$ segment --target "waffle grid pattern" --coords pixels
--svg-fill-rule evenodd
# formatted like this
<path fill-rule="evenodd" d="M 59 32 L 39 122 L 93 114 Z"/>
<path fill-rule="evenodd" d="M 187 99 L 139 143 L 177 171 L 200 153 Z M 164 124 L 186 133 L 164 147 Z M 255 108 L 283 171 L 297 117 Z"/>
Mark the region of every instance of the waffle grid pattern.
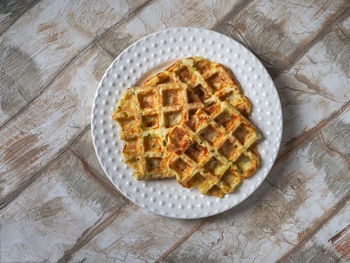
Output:
<path fill-rule="evenodd" d="M 174 177 L 174 175 L 168 168 L 166 162 L 167 153 L 166 146 L 168 142 L 167 135 L 173 127 L 188 121 L 191 115 L 204 106 L 198 98 L 192 95 L 186 84 L 176 83 L 158 85 L 157 89 L 149 86 L 131 88 L 126 91 L 125 95 L 121 101 L 117 110 L 113 113 L 112 118 L 120 123 L 122 130 L 121 137 L 125 142 L 123 152 L 126 163 L 135 170 L 134 174 L 138 180 L 143 179 L 154 179 L 159 178 Z"/>
<path fill-rule="evenodd" d="M 241 112 L 245 116 L 249 116 L 251 108 L 250 103 L 246 96 L 244 96 L 239 86 L 237 81 L 232 73 L 222 65 L 218 63 L 212 62 L 200 57 L 192 57 L 183 59 L 177 62 L 164 71 L 156 75 L 145 82 L 145 85 L 150 85 L 154 86 L 163 83 L 176 82 L 188 84 L 193 92 L 207 105 L 209 105 L 223 101 L 227 101 Z"/>
<path fill-rule="evenodd" d="M 243 178 L 247 177 L 253 173 L 258 166 L 259 162 L 259 157 L 254 145 L 251 150 L 250 147 L 261 137 L 254 126 L 239 112 L 227 102 L 222 102 L 205 109 L 198 110 L 194 117 L 195 121 L 181 127 L 174 128 L 169 135 L 170 138 L 168 147 L 169 157 L 169 166 L 176 174 L 178 183 L 188 188 L 195 187 L 203 194 L 207 194 L 221 197 L 225 194 L 233 191 Z"/>

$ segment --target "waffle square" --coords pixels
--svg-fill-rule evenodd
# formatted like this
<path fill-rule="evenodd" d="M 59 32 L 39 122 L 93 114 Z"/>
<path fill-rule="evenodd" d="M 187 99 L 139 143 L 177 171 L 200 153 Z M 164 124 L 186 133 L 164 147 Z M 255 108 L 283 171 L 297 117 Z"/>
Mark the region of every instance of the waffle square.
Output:
<path fill-rule="evenodd" d="M 218 63 L 212 62 L 201 57 L 191 57 L 180 60 L 162 72 L 152 77 L 145 82 L 145 85 L 150 85 L 152 86 L 163 83 L 170 83 L 175 82 L 188 84 L 194 94 L 199 97 L 201 101 L 207 105 L 214 103 L 218 103 L 222 101 L 227 101 L 245 116 L 250 115 L 251 106 L 248 98 L 244 96 L 238 83 L 231 71 Z"/>
<path fill-rule="evenodd" d="M 125 161 L 134 171 L 134 175 L 138 180 L 143 179 L 152 179 L 174 177 L 174 172 L 167 167 L 167 154 L 166 148 L 168 141 L 168 133 L 176 126 L 181 126 L 188 122 L 198 109 L 205 107 L 204 105 L 196 95 L 192 93 L 188 86 L 182 83 L 170 83 L 168 84 L 160 84 L 155 87 L 149 86 L 136 87 L 127 89 L 117 108 L 112 115 L 112 119 L 119 122 L 121 129 L 121 138 L 125 143 L 123 153 Z"/>
<path fill-rule="evenodd" d="M 231 192 L 239 185 L 241 179 L 250 176 L 257 168 L 259 164 L 259 156 L 254 143 L 261 137 L 253 125 L 240 112 L 227 102 L 224 101 L 208 107 L 199 109 L 189 122 L 184 125 L 174 127 L 169 134 L 169 142 L 167 147 L 168 155 L 168 167 L 175 172 L 177 180 L 181 185 L 188 188 L 195 187 L 203 194 L 213 195 L 219 197 Z"/>

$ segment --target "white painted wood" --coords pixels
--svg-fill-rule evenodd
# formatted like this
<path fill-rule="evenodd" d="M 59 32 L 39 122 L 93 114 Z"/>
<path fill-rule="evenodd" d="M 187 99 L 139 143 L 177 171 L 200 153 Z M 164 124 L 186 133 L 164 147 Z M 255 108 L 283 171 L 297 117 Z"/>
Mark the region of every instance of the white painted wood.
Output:
<path fill-rule="evenodd" d="M 124 199 L 106 192 L 102 186 L 95 182 L 85 170 L 83 166 L 72 153 L 67 152 L 58 161 L 43 174 L 37 182 L 26 189 L 22 195 L 1 211 L 1 262 L 56 262 L 66 250 L 73 246 L 88 228 L 95 227 L 112 214 L 124 203 Z"/>
<path fill-rule="evenodd" d="M 1 4 L 0 9 L 0 34 L 10 27 L 12 23 L 21 16 L 23 12 L 24 12 L 38 1 L 32 0 L 13 0 L 11 1 L 2 1 L 0 4 Z"/>
<path fill-rule="evenodd" d="M 335 25 L 334 29 L 312 48 L 289 70 L 281 74 L 274 80 L 279 92 L 282 105 L 285 125 L 284 126 L 282 144 L 283 146 L 293 138 L 299 136 L 329 117 L 331 113 L 337 111 L 346 103 L 350 100 L 350 90 L 349 86 L 350 72 L 350 43 L 347 36 Z M 342 25 L 346 26 L 350 20 L 348 18 Z"/>
<path fill-rule="evenodd" d="M 249 48 L 259 56 L 266 66 L 275 77 L 281 68 L 287 65 L 290 59 L 293 59 L 295 52 L 299 52 L 306 45 L 331 21 L 335 18 L 337 14 L 349 6 L 349 2 L 344 0 L 335 1 L 331 0 L 310 1 L 298 0 L 287 1 L 271 0 L 264 0 L 262 1 L 254 1 L 234 17 L 220 26 L 218 30 L 238 40 Z"/>
<path fill-rule="evenodd" d="M 106 49 L 110 53 L 116 56 L 129 45 L 141 37 L 160 30 L 172 27 L 179 27 L 188 26 L 210 28 L 215 26 L 230 10 L 235 9 L 237 5 L 241 4 L 244 0 L 224 1 L 207 0 L 203 1 L 178 0 L 174 1 L 153 1 L 148 7 L 144 9 L 136 16 L 124 23 L 120 26 L 109 32 L 107 36 L 99 41 L 102 47 Z"/>
<path fill-rule="evenodd" d="M 284 261 L 290 263 L 297 262 L 349 262 L 350 258 L 350 216 L 349 218 L 350 210 L 350 202 L 347 202 L 343 208 L 328 222 L 305 244 L 299 249 L 295 251 Z"/>
<path fill-rule="evenodd" d="M 6 196 L 10 192 L 14 191 L 20 185 L 28 180 L 46 164 L 58 155 L 74 137 L 78 136 L 90 121 L 91 107 L 94 95 L 98 82 L 106 68 L 111 63 L 112 59 L 98 47 L 96 46 L 83 54 L 60 75 L 44 93 L 30 105 L 28 109 L 14 121 L 9 123 L 0 132 L 0 145 L 2 146 L 0 152 L 0 174 L 3 181 L 2 186 L 1 197 Z"/>
<path fill-rule="evenodd" d="M 51 0 L 40 2 L 18 19 L 4 34 L 0 36 L 0 60 L 1 70 L 7 74 L 12 80 L 26 101 L 32 100 L 57 74 L 68 62 L 92 41 L 110 27 L 132 12 L 136 8 L 147 0 L 130 1 L 130 4 L 127 0 L 117 1 L 57 1 Z M 13 102 L 11 107 L 2 108 L 3 113 L 0 116 L 0 125 L 9 119 L 22 108 L 22 104 L 16 104 Z M 13 87 L 9 92 L 12 92 Z"/>
<path fill-rule="evenodd" d="M 73 256 L 70 262 L 78 262 L 85 259 L 85 262 L 153 262 L 191 229 L 195 226 L 199 224 L 199 220 L 186 220 L 172 219 L 159 216 L 143 210 L 135 205 L 131 204 L 122 208 L 119 215 L 112 224 L 99 234 Z"/>
<path fill-rule="evenodd" d="M 99 179 L 110 189 L 117 193 L 119 193 L 119 192 L 115 187 L 113 184 L 105 174 L 98 160 L 93 146 L 91 134 L 91 130 L 89 129 L 71 148 L 71 149 L 92 173 Z"/>

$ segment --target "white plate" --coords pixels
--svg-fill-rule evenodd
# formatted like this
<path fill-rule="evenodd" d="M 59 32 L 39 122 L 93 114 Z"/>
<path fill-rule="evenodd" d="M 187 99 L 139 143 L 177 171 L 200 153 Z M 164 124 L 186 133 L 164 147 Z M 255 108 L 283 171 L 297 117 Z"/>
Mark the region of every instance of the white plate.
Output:
<path fill-rule="evenodd" d="M 246 48 L 231 38 L 211 30 L 195 28 L 174 28 L 158 32 L 147 36 L 139 40 L 125 50 L 114 60 L 105 73 L 100 83 L 94 100 L 92 114 L 92 135 L 95 149 L 99 160 L 107 176 L 119 190 L 123 194 L 134 203 L 155 213 L 165 216 L 179 218 L 198 218 L 210 216 L 227 210 L 237 205 L 254 192 L 263 181 L 272 167 L 278 152 L 281 140 L 282 130 L 282 115 L 280 101 L 273 82 L 266 70 L 256 57 Z M 163 70 L 176 60 L 191 56 L 201 56 L 210 60 L 221 63 L 231 69 L 240 83 L 245 94 L 252 104 L 252 113 L 250 119 L 261 131 L 263 138 L 258 147 L 261 158 L 261 166 L 253 176 L 244 180 L 242 186 L 236 191 L 221 198 L 201 195 L 196 189 L 185 189 L 178 184 L 175 179 L 166 179 L 154 181 L 137 181 L 132 174 L 132 170 L 127 167 L 123 160 L 122 152 L 123 144 L 119 137 L 120 129 L 118 123 L 111 120 L 111 115 L 126 89 L 139 84 L 152 75 Z"/>

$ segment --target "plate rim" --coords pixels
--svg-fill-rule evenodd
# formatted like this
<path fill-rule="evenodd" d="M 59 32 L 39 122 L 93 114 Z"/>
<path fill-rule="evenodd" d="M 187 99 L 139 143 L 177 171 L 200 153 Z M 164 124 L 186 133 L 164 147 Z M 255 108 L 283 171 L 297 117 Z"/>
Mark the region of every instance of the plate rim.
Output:
<path fill-rule="evenodd" d="M 205 218 L 226 212 L 242 203 L 258 189 L 266 179 L 274 165 L 281 146 L 283 130 L 283 114 L 280 97 L 278 91 L 274 82 L 266 68 L 259 58 L 245 46 L 236 40 L 224 34 L 207 28 L 197 27 L 171 27 L 148 34 L 140 38 L 131 44 L 116 56 L 105 71 L 101 79 L 100 80 L 94 96 L 91 111 L 91 132 L 92 140 L 95 152 L 100 165 L 104 171 L 105 175 L 115 188 L 127 199 L 141 208 L 158 215 L 170 218 L 183 219 L 196 219 Z M 96 143 L 94 121 L 94 111 L 96 106 L 96 102 L 99 92 L 103 85 L 103 81 L 117 60 L 125 54 L 125 53 L 139 42 L 156 35 L 160 33 L 165 33 L 174 30 L 200 30 L 207 31 L 211 34 L 215 34 L 234 42 L 244 50 L 256 58 L 258 64 L 262 65 L 262 70 L 266 73 L 265 75 L 272 84 L 274 90 L 277 96 L 278 108 L 280 119 L 279 124 L 281 128 L 278 134 L 279 139 L 277 145 L 278 145 L 276 153 L 273 157 L 272 165 L 264 174 L 262 180 L 256 184 L 256 188 L 248 194 L 245 194 L 243 198 L 240 198 L 238 202 L 231 206 L 223 209 L 216 212 L 210 213 L 207 215 L 180 217 L 182 216 L 173 216 L 170 214 L 163 214 L 155 210 L 153 210 L 133 200 L 121 189 L 114 183 L 102 161 L 101 157 L 98 152 Z"/>

